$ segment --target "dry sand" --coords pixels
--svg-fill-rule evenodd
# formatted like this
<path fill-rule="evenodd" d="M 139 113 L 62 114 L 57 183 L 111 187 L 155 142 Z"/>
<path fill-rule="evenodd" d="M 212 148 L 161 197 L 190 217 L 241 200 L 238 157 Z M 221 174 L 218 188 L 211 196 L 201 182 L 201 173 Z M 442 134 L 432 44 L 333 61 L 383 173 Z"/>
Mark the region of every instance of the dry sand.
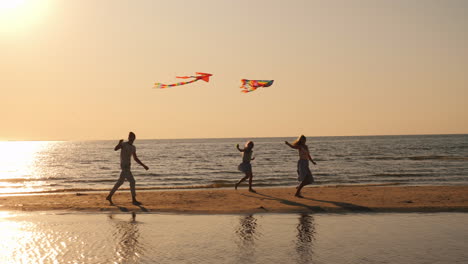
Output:
<path fill-rule="evenodd" d="M 257 193 L 250 193 L 244 187 L 238 190 L 230 189 L 218 189 L 163 191 L 139 191 L 137 198 L 143 205 L 137 206 L 131 204 L 130 192 L 126 190 L 119 190 L 114 197 L 114 206 L 110 205 L 105 199 L 107 193 L 87 193 L 5 196 L 0 196 L 0 210 L 48 211 L 52 210 L 96 212 L 109 211 L 201 213 L 214 214 L 245 213 L 264 213 L 307 212 L 311 213 L 330 212 L 468 212 L 468 186 L 330 186 L 324 187 L 313 186 L 304 188 L 302 193 L 304 198 L 293 197 L 295 191 L 294 187 L 280 188 L 257 188 Z"/>

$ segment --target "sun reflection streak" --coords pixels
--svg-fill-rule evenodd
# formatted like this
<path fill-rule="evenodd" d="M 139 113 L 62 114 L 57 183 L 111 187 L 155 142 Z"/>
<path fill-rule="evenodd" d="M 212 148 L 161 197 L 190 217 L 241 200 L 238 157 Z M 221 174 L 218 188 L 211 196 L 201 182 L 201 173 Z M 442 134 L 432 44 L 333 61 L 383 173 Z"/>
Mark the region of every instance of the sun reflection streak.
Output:
<path fill-rule="evenodd" d="M 0 193 L 22 192 L 26 192 L 34 190 L 38 191 L 42 190 L 36 185 L 40 184 L 36 181 L 42 179 L 44 173 L 41 167 L 41 160 L 48 156 L 47 151 L 51 147 L 58 142 L 38 141 L 14 141 L 10 142 L 0 142 L 0 149 L 3 149 L 0 153 Z"/>
<path fill-rule="evenodd" d="M 30 228 L 25 227 L 25 222 L 13 221 L 8 218 L 16 216 L 10 212 L 0 212 L 0 231 L 2 242 L 0 245 L 0 263 L 28 263 L 27 261 L 29 257 L 27 252 L 29 251 L 23 248 L 24 242 L 33 240 L 33 232 L 26 230 Z"/>

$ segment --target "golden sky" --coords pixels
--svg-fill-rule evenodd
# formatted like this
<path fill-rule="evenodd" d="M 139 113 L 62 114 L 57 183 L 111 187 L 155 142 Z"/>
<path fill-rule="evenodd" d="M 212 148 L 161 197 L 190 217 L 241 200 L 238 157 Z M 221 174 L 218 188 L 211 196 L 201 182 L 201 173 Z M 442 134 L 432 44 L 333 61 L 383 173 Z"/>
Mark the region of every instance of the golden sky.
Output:
<path fill-rule="evenodd" d="M 0 140 L 54 140 L 119 139 L 133 131 L 141 138 L 263 137 L 304 135 L 312 136 L 468 133 L 468 1 L 406 0 L 385 1 L 243 0 L 138 0 L 82 0 L 78 1 L 52 0 L 0 0 L 0 61 L 1 113 Z M 174 83 L 177 75 L 190 75 L 198 71 L 212 73 L 212 80 L 163 90 L 152 89 L 153 82 Z M 247 94 L 240 93 L 241 78 L 254 79 L 275 79 L 274 86 Z"/>

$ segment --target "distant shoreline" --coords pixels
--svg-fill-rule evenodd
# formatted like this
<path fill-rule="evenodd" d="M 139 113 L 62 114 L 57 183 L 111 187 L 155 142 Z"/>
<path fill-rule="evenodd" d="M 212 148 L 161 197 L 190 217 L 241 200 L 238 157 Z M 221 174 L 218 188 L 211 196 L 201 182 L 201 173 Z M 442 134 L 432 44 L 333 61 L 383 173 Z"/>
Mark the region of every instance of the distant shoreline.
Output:
<path fill-rule="evenodd" d="M 150 212 L 220 214 L 245 213 L 332 213 L 355 212 L 468 212 L 468 185 L 460 186 L 362 186 L 344 185 L 342 186 L 316 186 L 306 187 L 303 191 L 304 198 L 293 197 L 295 187 L 258 188 L 256 193 L 250 193 L 244 187 L 238 190 L 230 189 L 177 190 L 143 191 L 138 192 L 138 199 L 143 203 L 139 207 L 131 204 L 130 194 L 128 190 L 118 191 L 114 198 L 114 207 L 105 200 L 106 192 L 94 193 L 72 193 L 4 196 L 0 196 L 0 211 L 62 211 L 95 212 Z"/>

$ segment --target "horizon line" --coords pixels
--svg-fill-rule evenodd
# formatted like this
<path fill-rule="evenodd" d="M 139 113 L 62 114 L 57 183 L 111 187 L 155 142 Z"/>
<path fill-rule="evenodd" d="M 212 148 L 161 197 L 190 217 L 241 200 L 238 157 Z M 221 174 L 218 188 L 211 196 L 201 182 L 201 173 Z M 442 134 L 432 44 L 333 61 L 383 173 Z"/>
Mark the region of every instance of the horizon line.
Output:
<path fill-rule="evenodd" d="M 249 138 L 253 139 L 258 138 L 295 138 L 299 136 L 273 136 L 261 137 L 257 136 L 249 137 L 239 136 L 237 137 L 197 137 L 165 138 L 137 138 L 137 140 L 192 140 L 215 139 L 244 139 Z M 377 134 L 359 135 L 323 136 L 307 136 L 305 137 L 312 138 L 340 137 L 368 137 L 391 136 L 433 136 L 468 135 L 468 133 L 437 133 L 433 134 Z M 5 140 L 1 139 L 0 142 L 39 142 L 43 141 L 48 142 L 79 141 L 114 141 L 119 139 L 49 139 L 51 140 L 43 139 L 19 139 Z"/>

